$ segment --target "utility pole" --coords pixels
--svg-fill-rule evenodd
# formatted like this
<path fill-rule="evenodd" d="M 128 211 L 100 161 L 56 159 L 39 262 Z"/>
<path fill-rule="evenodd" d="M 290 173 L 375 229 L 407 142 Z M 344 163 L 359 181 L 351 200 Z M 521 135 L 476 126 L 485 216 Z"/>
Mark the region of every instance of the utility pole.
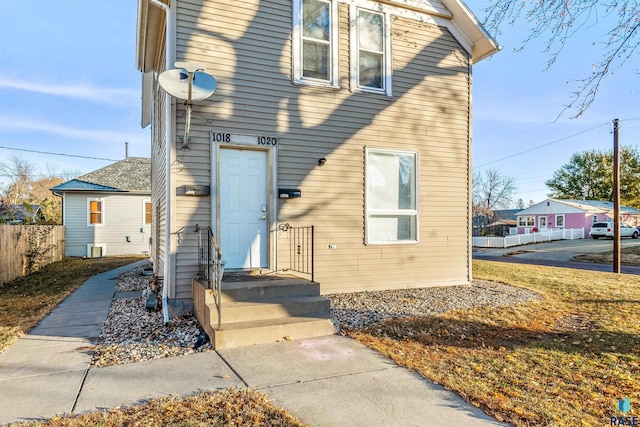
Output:
<path fill-rule="evenodd" d="M 614 223 L 613 261 L 613 273 L 620 273 L 621 265 L 621 237 L 620 233 L 621 229 L 620 216 L 620 168 L 619 137 L 619 123 L 618 119 L 613 119 L 613 142 L 614 146 L 613 153 L 613 193 L 614 215 L 613 221 Z"/>

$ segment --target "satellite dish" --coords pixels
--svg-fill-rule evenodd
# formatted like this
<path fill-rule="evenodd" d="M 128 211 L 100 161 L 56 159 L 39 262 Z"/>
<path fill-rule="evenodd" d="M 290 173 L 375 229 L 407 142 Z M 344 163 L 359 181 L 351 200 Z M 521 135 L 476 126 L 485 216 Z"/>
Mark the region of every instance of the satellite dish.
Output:
<path fill-rule="evenodd" d="M 203 64 L 182 62 L 175 62 L 177 68 L 163 72 L 158 78 L 158 82 L 165 91 L 172 96 L 178 99 L 186 100 L 187 110 L 186 119 L 185 134 L 182 146 L 184 148 L 188 148 L 188 142 L 193 101 L 201 101 L 206 99 L 213 95 L 217 86 L 216 78 L 203 71 L 207 68 Z"/>
<path fill-rule="evenodd" d="M 201 101 L 206 99 L 213 95 L 217 86 L 216 79 L 208 73 L 201 71 L 196 71 L 192 72 L 191 95 L 189 99 L 189 72 L 185 69 L 172 69 L 164 72 L 159 76 L 158 81 L 161 87 L 172 96 L 179 99 L 190 101 Z"/>

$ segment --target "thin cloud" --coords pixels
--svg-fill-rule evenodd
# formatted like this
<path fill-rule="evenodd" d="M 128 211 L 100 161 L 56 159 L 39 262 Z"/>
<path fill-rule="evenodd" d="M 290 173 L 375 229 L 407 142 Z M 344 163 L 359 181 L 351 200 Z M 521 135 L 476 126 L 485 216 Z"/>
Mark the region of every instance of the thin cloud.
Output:
<path fill-rule="evenodd" d="M 86 142 L 121 143 L 125 141 L 133 143 L 143 143 L 148 142 L 148 137 L 143 134 L 118 132 L 96 129 L 77 129 L 44 122 L 38 119 L 32 119 L 20 117 L 7 117 L 6 120 L 0 121 L 0 130 L 5 131 L 26 131 L 47 133 L 63 137 L 86 141 Z"/>
<path fill-rule="evenodd" d="M 79 99 L 97 103 L 115 106 L 130 106 L 139 99 L 139 91 L 129 89 L 107 88 L 101 88 L 83 84 L 75 85 L 38 84 L 0 76 L 0 88 L 15 90 L 19 90 L 48 95 Z"/>

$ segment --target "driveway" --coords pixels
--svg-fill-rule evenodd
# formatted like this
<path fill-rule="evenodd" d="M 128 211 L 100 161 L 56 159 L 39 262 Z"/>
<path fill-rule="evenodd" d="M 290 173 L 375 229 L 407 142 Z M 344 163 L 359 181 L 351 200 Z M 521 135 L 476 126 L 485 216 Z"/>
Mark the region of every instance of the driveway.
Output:
<path fill-rule="evenodd" d="M 613 249 L 613 240 L 607 239 L 596 239 L 587 238 L 576 240 L 564 240 L 512 247 L 504 249 L 480 248 L 473 248 L 473 259 L 483 259 L 495 261 L 523 263 L 583 269 L 598 271 L 612 271 L 612 266 L 608 264 L 600 264 L 572 261 L 573 257 L 579 254 L 605 252 Z M 630 246 L 640 246 L 640 239 L 621 239 L 622 248 Z M 634 266 L 622 266 L 622 272 L 629 274 L 640 274 L 640 267 Z"/>

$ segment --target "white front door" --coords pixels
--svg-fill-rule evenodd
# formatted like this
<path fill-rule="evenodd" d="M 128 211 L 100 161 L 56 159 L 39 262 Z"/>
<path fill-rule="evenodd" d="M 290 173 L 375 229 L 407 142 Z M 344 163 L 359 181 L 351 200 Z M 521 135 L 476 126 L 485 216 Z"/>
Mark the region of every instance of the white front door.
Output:
<path fill-rule="evenodd" d="M 539 217 L 539 227 L 542 232 L 543 229 L 547 229 L 547 217 Z"/>
<path fill-rule="evenodd" d="M 267 162 L 267 153 L 263 151 L 231 149 L 221 148 L 220 153 L 220 171 L 219 178 L 221 242 L 222 258 L 226 263 L 226 268 L 235 269 L 262 268 L 268 267 L 268 255 Z"/>

